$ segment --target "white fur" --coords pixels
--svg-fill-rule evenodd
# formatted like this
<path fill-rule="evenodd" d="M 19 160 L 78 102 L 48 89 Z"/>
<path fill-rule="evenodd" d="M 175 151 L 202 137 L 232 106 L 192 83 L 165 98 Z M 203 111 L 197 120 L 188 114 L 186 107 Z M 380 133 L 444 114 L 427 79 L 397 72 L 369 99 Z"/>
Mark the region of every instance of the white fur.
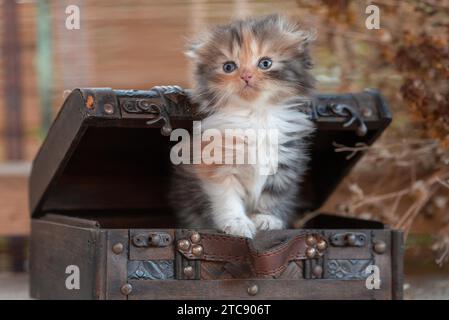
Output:
<path fill-rule="evenodd" d="M 258 209 L 263 208 L 264 204 L 261 200 L 261 194 L 268 176 L 260 174 L 260 163 L 252 165 L 227 165 L 218 167 L 214 175 L 214 182 L 202 180 L 202 188 L 211 201 L 211 216 L 217 226 L 228 233 L 252 238 L 257 230 L 265 230 L 280 229 L 284 227 L 284 222 L 279 218 L 268 214 L 254 214 Z M 304 114 L 285 105 L 270 105 L 264 102 L 266 97 L 262 97 L 257 102 L 248 103 L 236 99 L 226 106 L 203 120 L 201 125 L 203 130 L 213 128 L 224 132 L 225 129 L 277 129 L 279 133 L 278 138 L 278 145 L 272 146 L 268 140 L 260 142 L 258 147 L 267 148 L 279 148 L 278 152 L 279 161 L 284 163 L 295 160 L 299 155 L 281 147 L 281 144 L 293 139 L 298 139 L 298 135 L 293 138 L 287 134 L 296 133 L 300 136 L 310 132 L 311 128 L 310 122 Z"/>
<path fill-rule="evenodd" d="M 283 221 L 277 217 L 269 214 L 255 214 L 251 216 L 251 219 L 254 223 L 258 231 L 259 230 L 276 230 L 283 229 L 285 226 Z"/>

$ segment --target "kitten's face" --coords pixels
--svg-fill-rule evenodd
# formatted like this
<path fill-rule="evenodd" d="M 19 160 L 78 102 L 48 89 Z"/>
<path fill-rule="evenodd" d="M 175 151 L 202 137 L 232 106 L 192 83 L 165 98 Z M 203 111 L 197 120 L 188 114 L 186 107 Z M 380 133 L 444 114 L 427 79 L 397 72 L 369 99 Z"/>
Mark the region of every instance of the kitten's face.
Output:
<path fill-rule="evenodd" d="M 218 108 L 235 99 L 252 102 L 261 99 L 276 102 L 297 95 L 307 94 L 313 86 L 313 77 L 306 71 L 312 66 L 307 49 L 307 44 L 311 37 L 309 33 L 299 29 L 296 25 L 279 16 L 275 15 L 263 18 L 240 21 L 227 25 L 218 27 L 196 42 L 192 44 L 187 53 L 194 61 L 196 72 L 196 84 L 193 98 L 202 105 L 203 109 L 212 108 Z"/>

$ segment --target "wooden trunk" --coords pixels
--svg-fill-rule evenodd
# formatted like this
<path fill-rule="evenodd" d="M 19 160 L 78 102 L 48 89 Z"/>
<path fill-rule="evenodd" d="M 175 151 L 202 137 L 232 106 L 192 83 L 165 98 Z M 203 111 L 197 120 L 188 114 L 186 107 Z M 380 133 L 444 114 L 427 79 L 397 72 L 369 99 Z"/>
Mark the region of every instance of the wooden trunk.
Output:
<path fill-rule="evenodd" d="M 188 230 L 178 226 L 167 200 L 170 171 L 169 149 L 171 144 L 167 136 L 173 128 L 190 128 L 193 120 L 200 120 L 189 100 L 187 93 L 178 87 L 163 87 L 146 91 L 99 89 L 77 89 L 67 98 L 34 162 L 30 182 L 30 210 L 32 215 L 31 256 L 30 264 L 32 297 L 44 299 L 402 299 L 402 263 L 403 253 L 402 232 L 390 229 L 378 222 L 336 217 L 331 214 L 322 214 L 309 221 L 302 229 L 260 232 L 253 240 L 225 235 L 213 230 Z M 298 103 L 298 112 L 305 112 L 316 123 L 317 131 L 312 142 L 312 157 L 309 170 L 301 186 L 301 204 L 298 214 L 318 210 L 362 154 L 346 159 L 345 154 L 334 152 L 333 142 L 351 146 L 360 143 L 372 144 L 391 120 L 388 107 L 376 91 L 368 90 L 355 94 L 317 95 L 308 103 Z M 68 288 L 66 283 L 73 273 L 72 265 L 79 269 L 79 288 Z M 380 280 L 373 288 L 374 278 Z"/>

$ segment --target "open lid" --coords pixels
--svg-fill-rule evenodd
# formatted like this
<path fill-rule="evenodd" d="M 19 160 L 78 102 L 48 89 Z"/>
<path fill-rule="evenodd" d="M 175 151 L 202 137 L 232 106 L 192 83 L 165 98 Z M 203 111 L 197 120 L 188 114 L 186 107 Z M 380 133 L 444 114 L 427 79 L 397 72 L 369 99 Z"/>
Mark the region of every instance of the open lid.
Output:
<path fill-rule="evenodd" d="M 148 91 L 100 89 L 74 89 L 66 99 L 33 163 L 29 186 L 29 204 L 32 217 L 38 217 L 49 212 L 77 212 L 81 215 L 93 211 L 130 213 L 135 212 L 162 214 L 170 213 L 167 197 L 169 190 L 171 167 L 169 156 L 170 148 L 173 143 L 168 136 L 171 130 L 178 127 L 191 128 L 193 120 L 199 120 L 188 98 L 187 93 L 177 86 L 169 87 L 156 87 Z M 391 122 L 391 114 L 385 102 L 376 90 L 366 90 L 356 94 L 318 94 L 309 102 L 297 106 L 300 111 L 307 113 L 316 124 L 317 130 L 311 141 L 311 161 L 306 175 L 301 184 L 300 211 L 311 211 L 319 208 L 360 158 L 360 153 L 347 160 L 347 154 L 335 152 L 335 143 L 351 146 L 361 142 L 370 145 Z"/>

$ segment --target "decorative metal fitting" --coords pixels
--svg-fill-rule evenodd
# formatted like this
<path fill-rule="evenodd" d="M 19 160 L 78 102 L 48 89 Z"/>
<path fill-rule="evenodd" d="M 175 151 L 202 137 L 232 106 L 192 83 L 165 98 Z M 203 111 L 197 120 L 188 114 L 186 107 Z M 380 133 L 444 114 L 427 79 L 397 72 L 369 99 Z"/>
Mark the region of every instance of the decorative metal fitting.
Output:
<path fill-rule="evenodd" d="M 110 114 L 109 115 L 114 113 L 114 106 L 111 104 L 108 103 L 103 105 L 105 106 L 103 107 L 106 114 Z"/>
<path fill-rule="evenodd" d="M 356 235 L 352 233 L 351 233 L 347 235 L 346 239 L 347 243 L 351 246 L 355 246 L 357 239 Z"/>
<path fill-rule="evenodd" d="M 172 242 L 172 238 L 169 233 L 163 232 L 153 232 L 151 233 L 140 233 L 134 236 L 133 235 L 132 241 L 134 246 L 139 247 L 165 247 L 171 244 Z"/>
<path fill-rule="evenodd" d="M 383 254 L 386 250 L 386 243 L 384 241 L 378 240 L 379 241 L 375 241 L 374 246 L 374 251 L 379 254 Z"/>
<path fill-rule="evenodd" d="M 198 257 L 199 256 L 201 256 L 203 252 L 203 247 L 200 245 L 193 245 L 192 248 L 192 254 Z"/>
<path fill-rule="evenodd" d="M 171 242 L 171 237 L 168 233 L 164 233 L 158 232 L 160 233 L 151 233 L 148 237 L 149 246 L 160 247 L 164 247 L 168 246 Z"/>
<path fill-rule="evenodd" d="M 313 269 L 313 271 L 312 272 L 315 277 L 320 278 L 322 276 L 323 270 L 322 266 L 318 265 L 316 265 Z"/>
<path fill-rule="evenodd" d="M 318 105 L 316 109 L 319 116 L 327 117 L 331 116 L 344 117 L 347 119 L 343 126 L 344 127 L 348 127 L 356 123 L 357 128 L 356 129 L 356 134 L 359 136 L 365 136 L 368 131 L 367 127 L 359 113 L 353 106 L 339 103 L 328 102 L 330 103 L 322 103 Z"/>
<path fill-rule="evenodd" d="M 373 114 L 373 112 L 371 108 L 366 107 L 362 109 L 362 116 L 365 117 L 371 117 Z"/>
<path fill-rule="evenodd" d="M 179 250 L 186 251 L 190 248 L 190 242 L 188 240 L 184 239 L 180 240 L 179 240 L 177 245 Z"/>
<path fill-rule="evenodd" d="M 319 251 L 324 251 L 327 247 L 327 242 L 325 240 L 321 239 L 317 244 L 316 247 Z"/>
<path fill-rule="evenodd" d="M 190 237 L 191 242 L 194 243 L 199 243 L 201 241 L 201 237 L 199 233 L 198 232 L 194 232 Z"/>
<path fill-rule="evenodd" d="M 123 244 L 121 243 L 117 243 L 113 245 L 112 249 L 113 253 L 117 254 L 121 254 L 123 252 L 124 248 Z"/>
<path fill-rule="evenodd" d="M 342 232 L 344 233 L 339 233 L 335 234 L 331 237 L 330 238 L 330 242 L 332 246 L 339 247 L 344 247 L 348 246 L 353 247 L 364 247 L 366 243 L 366 235 L 363 233 L 349 232 Z"/>
<path fill-rule="evenodd" d="M 150 234 L 148 238 L 149 244 L 153 246 L 159 246 L 162 241 L 161 236 L 158 234 Z"/>
<path fill-rule="evenodd" d="M 133 289 L 131 284 L 127 283 L 123 285 L 120 289 L 120 290 L 122 294 L 127 296 L 128 295 L 132 292 L 132 288 Z"/>
<path fill-rule="evenodd" d="M 94 109 L 95 105 L 94 104 L 94 99 L 92 95 L 88 95 L 86 99 L 86 108 L 90 109 L 90 110 Z"/>
<path fill-rule="evenodd" d="M 259 288 L 257 287 L 259 286 L 255 284 L 248 287 L 247 292 L 249 295 L 254 296 L 258 293 Z"/>
<path fill-rule="evenodd" d="M 138 247 L 140 247 L 145 246 L 146 240 L 144 235 L 142 234 L 137 234 L 139 235 L 135 235 L 132 239 L 134 245 Z"/>
<path fill-rule="evenodd" d="M 317 241 L 315 237 L 312 235 L 308 235 L 306 239 L 306 241 L 307 245 L 311 246 L 315 245 Z"/>
<path fill-rule="evenodd" d="M 161 129 L 161 134 L 165 136 L 169 136 L 172 131 L 172 127 L 170 122 L 170 118 L 168 112 L 169 104 L 168 100 L 165 95 L 168 91 L 173 90 L 178 90 L 178 88 L 182 90 L 182 89 L 176 86 L 166 86 L 168 87 L 161 86 L 157 86 L 150 89 L 157 92 L 162 103 L 162 105 L 154 104 L 150 104 L 149 107 L 156 112 L 154 119 L 145 122 L 149 125 L 153 125 L 161 120 L 163 121 L 163 125 Z"/>
<path fill-rule="evenodd" d="M 186 266 L 185 268 L 184 266 L 183 272 L 185 276 L 190 278 L 191 277 L 193 276 L 194 272 L 194 270 L 192 266 Z"/>
<path fill-rule="evenodd" d="M 138 108 L 144 112 L 151 112 L 149 111 L 154 110 L 157 108 L 157 104 L 151 102 L 147 100 L 138 100 L 137 103 Z"/>
<path fill-rule="evenodd" d="M 313 258 L 316 254 L 317 252 L 315 248 L 314 247 L 310 247 L 306 249 L 306 256 L 309 258 Z"/>

